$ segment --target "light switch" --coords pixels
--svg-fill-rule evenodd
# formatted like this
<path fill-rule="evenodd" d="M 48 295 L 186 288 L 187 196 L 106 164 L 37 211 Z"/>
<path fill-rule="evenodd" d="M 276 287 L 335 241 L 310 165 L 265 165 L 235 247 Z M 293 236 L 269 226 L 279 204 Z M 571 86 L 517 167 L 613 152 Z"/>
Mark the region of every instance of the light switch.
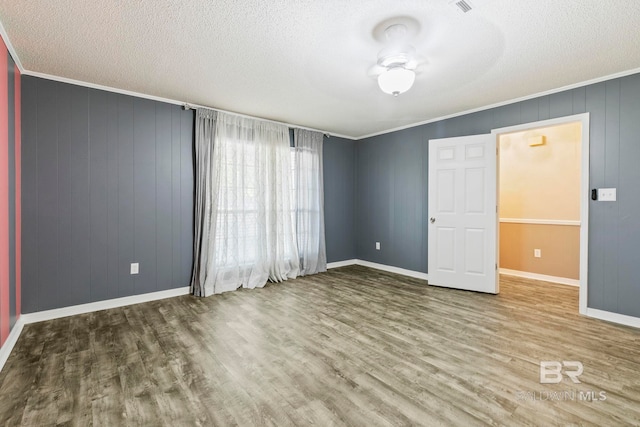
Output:
<path fill-rule="evenodd" d="M 601 201 L 616 201 L 617 199 L 616 188 L 601 188 L 599 189 L 598 190 L 598 200 Z"/>
<path fill-rule="evenodd" d="M 376 242 L 376 250 L 380 250 L 381 249 L 380 242 Z"/>
<path fill-rule="evenodd" d="M 130 274 L 133 275 L 138 274 L 139 272 L 139 263 L 131 263 L 130 268 Z"/>

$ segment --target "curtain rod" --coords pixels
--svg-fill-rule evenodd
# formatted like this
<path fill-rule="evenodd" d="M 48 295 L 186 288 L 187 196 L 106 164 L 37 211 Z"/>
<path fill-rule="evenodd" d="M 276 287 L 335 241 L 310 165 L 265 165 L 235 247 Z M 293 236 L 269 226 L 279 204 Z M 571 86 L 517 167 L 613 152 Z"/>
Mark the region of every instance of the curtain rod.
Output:
<path fill-rule="evenodd" d="M 263 121 L 273 123 L 284 125 L 290 128 L 307 130 L 321 133 L 328 138 L 332 137 L 329 132 L 307 127 L 300 126 L 274 120 L 267 119 L 224 110 L 196 104 L 185 103 L 181 106 L 183 110 L 195 110 L 199 108 L 203 108 L 232 115 Z"/>

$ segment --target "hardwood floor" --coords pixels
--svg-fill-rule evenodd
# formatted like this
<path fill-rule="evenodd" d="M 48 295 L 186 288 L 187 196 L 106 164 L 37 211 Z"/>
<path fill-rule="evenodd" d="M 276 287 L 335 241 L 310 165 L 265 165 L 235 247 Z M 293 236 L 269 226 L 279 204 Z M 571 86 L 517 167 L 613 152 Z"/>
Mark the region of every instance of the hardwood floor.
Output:
<path fill-rule="evenodd" d="M 208 298 L 186 296 L 27 325 L 0 376 L 0 424 L 5 425 L 43 426 L 52 425 L 86 426 L 150 425 L 182 426 L 329 425 L 371 426 L 384 425 L 640 425 L 640 330 L 578 316 L 578 289 L 502 276 L 500 296 L 425 286 L 426 282 L 354 265 L 252 291 L 242 290 Z M 585 366 L 578 385 L 566 378 L 559 384 L 539 384 L 539 362 L 544 361 L 579 361 Z M 606 400 L 584 400 L 588 393 L 605 393 Z"/>

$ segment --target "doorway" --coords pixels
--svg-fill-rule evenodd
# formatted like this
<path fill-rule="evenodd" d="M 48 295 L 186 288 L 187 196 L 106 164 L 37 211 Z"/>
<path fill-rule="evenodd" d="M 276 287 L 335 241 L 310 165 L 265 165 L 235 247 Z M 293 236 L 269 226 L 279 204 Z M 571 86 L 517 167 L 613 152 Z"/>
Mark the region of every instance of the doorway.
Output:
<path fill-rule="evenodd" d="M 498 185 L 499 231 L 520 238 L 521 247 L 512 247 L 509 255 L 501 258 L 506 264 L 506 274 L 518 273 L 522 270 L 530 272 L 529 278 L 545 279 L 579 286 L 579 312 L 586 315 L 587 301 L 589 160 L 589 114 L 577 115 L 498 129 L 491 131 L 499 151 L 497 166 L 501 176 L 509 172 L 511 179 L 502 190 Z M 561 145 L 562 139 L 570 137 L 573 132 L 575 141 L 573 148 L 570 144 Z M 554 152 L 563 156 L 563 160 L 549 158 Z M 498 231 L 498 244 L 508 242 Z M 508 162 L 504 168 L 499 165 L 502 161 Z M 546 246 L 546 251 L 541 247 L 534 246 Z M 515 167 L 513 162 L 520 163 Z"/>

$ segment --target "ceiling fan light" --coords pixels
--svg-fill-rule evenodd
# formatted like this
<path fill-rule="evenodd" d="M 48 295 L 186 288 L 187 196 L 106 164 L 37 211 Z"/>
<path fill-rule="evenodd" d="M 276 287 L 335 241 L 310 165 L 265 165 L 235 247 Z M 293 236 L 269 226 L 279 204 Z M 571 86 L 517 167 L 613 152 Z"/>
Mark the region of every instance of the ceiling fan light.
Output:
<path fill-rule="evenodd" d="M 409 70 L 403 67 L 393 67 L 381 73 L 378 77 L 378 85 L 383 92 L 396 96 L 409 90 L 415 82 L 415 73 L 413 70 Z"/>

